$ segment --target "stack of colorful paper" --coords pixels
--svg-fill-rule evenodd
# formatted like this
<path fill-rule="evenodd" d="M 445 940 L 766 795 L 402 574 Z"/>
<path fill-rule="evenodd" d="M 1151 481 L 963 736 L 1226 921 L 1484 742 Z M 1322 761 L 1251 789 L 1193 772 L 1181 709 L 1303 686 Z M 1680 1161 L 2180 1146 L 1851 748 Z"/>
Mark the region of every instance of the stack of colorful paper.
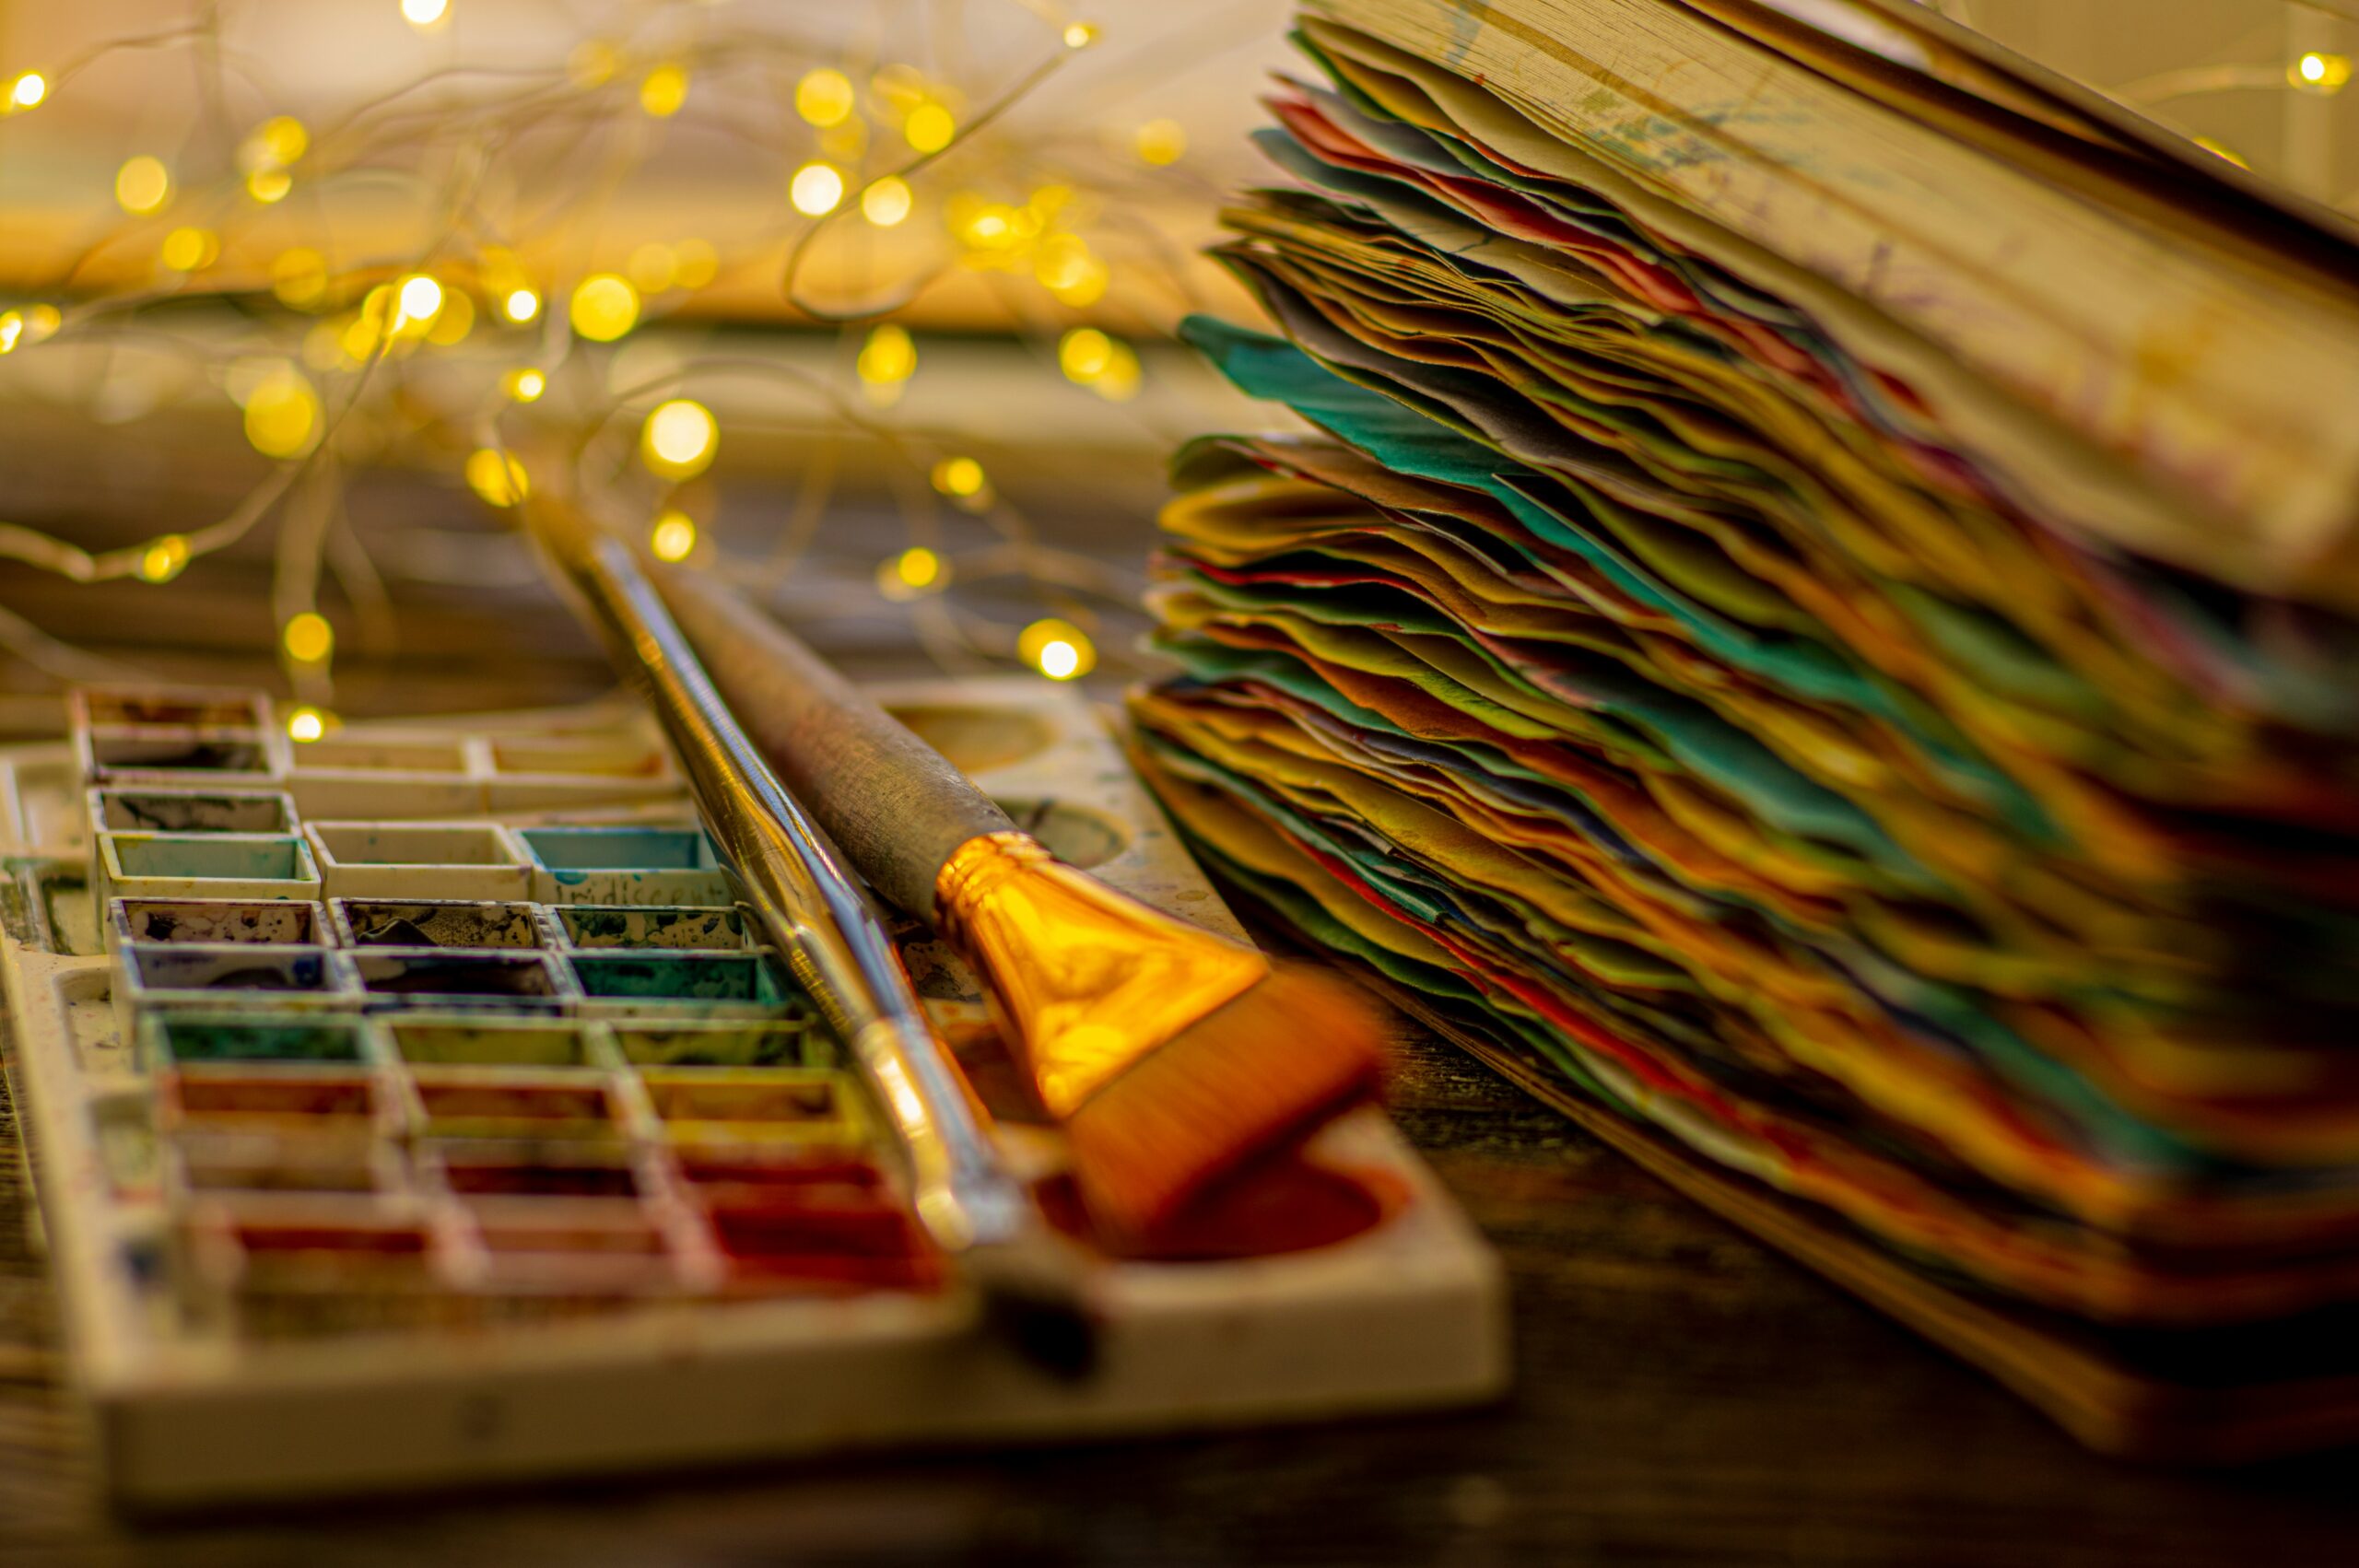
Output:
<path fill-rule="evenodd" d="M 1281 89 L 1263 146 L 1288 180 L 1231 211 L 1224 258 L 1265 307 L 1275 333 L 1197 319 L 1188 335 L 1238 387 L 1299 413 L 1317 434 L 1206 439 L 1180 453 L 1154 602 L 1178 675 L 1133 698 L 1144 763 L 1209 861 L 1259 905 L 1662 1173 L 2025 1390 L 2091 1443 L 2148 1452 L 2228 1457 L 2359 1435 L 2359 248 L 2337 222 L 1897 0 L 1776 5 L 1737 0 L 1331 0 L 1297 35 L 1318 75 Z"/>

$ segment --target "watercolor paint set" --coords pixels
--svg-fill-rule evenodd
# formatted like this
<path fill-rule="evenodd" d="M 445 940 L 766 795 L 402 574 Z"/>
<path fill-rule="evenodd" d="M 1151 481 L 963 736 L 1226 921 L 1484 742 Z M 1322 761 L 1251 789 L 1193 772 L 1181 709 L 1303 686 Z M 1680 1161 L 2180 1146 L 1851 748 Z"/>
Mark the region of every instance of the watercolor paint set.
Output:
<path fill-rule="evenodd" d="M 1255 1204 L 1256 1221 L 1158 1259 L 1101 1258 L 1092 1270 L 1099 1361 L 1079 1377 L 1040 1370 L 979 1326 L 974 1294 L 923 1237 L 872 1094 L 761 931 L 695 819 L 674 758 L 645 715 L 625 706 L 353 726 L 299 745 L 256 693 L 83 690 L 70 697 L 68 735 L 0 749 L 0 931 L 5 933 L 9 1073 L 70 1344 L 111 1496 L 125 1507 L 170 1508 L 334 1491 L 452 1484 L 880 1446 L 1044 1440 L 1463 1402 L 1497 1394 L 1508 1374 L 1498 1266 L 1379 1110 L 1329 1128 Z M 1151 905 L 1242 935 L 1091 709 L 1072 689 L 1018 678 L 894 687 L 877 695 L 1062 856 Z M 903 961 L 985 1102 L 1006 1098 L 980 989 L 946 949 L 908 930 Z M 1054 1218 L 1086 1235 L 1059 1181 L 1057 1137 L 998 1102 L 1001 1137 Z"/>

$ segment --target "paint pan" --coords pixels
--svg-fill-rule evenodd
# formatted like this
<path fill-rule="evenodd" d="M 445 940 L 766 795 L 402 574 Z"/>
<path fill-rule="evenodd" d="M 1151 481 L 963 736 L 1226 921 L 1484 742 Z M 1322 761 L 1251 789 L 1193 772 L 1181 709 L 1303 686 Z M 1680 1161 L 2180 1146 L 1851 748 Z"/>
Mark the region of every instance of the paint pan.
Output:
<path fill-rule="evenodd" d="M 150 1102 L 145 1097 L 117 1096 L 100 1100 L 91 1105 L 91 1117 L 100 1163 L 110 1189 L 119 1199 L 143 1200 L 154 1198 L 161 1182 L 162 1155 Z"/>
<path fill-rule="evenodd" d="M 337 1068 L 306 1070 L 231 1068 L 217 1070 L 182 1070 L 162 1076 L 158 1101 L 160 1123 L 168 1129 L 267 1132 L 301 1137 L 369 1138 L 391 1111 L 375 1078 L 368 1073 Z"/>
<path fill-rule="evenodd" d="M 736 1021 L 702 1020 L 659 1024 L 618 1019 L 609 1025 L 624 1059 L 637 1067 L 719 1068 L 832 1067 L 838 1060 L 832 1038 L 815 1017 Z"/>
<path fill-rule="evenodd" d="M 248 835 L 290 836 L 299 830 L 299 821 L 290 797 L 280 791 L 233 791 L 112 787 L 89 791 L 90 820 L 97 828 L 109 831 L 178 834 L 226 833 Z"/>
<path fill-rule="evenodd" d="M 536 897 L 546 904 L 724 906 L 735 899 L 710 840 L 695 828 L 633 826 L 546 826 L 518 829 L 516 836 L 533 867 Z"/>
<path fill-rule="evenodd" d="M 178 1067 L 229 1064 L 249 1070 L 273 1066 L 363 1066 L 378 1059 L 368 1021 L 357 1016 L 331 1014 L 288 1017 L 237 1012 L 149 1013 L 141 1020 L 139 1037 L 143 1058 L 150 1071 L 164 1071 Z"/>
<path fill-rule="evenodd" d="M 1033 836 L 1061 860 L 1078 869 L 1095 870 L 1119 859 L 1130 849 L 1136 837 L 1129 825 L 1104 811 L 1050 799 L 1010 799 L 998 802 L 1019 829 Z"/>
<path fill-rule="evenodd" d="M 898 1259 L 917 1249 L 918 1242 L 905 1211 L 897 1204 L 869 1193 L 815 1188 L 787 1193 L 783 1201 L 711 1207 L 707 1216 L 724 1252 L 736 1258 L 767 1257 L 787 1258 L 832 1254 Z"/>
<path fill-rule="evenodd" d="M 321 947 L 245 942 L 173 944 L 132 942 L 121 948 L 127 995 L 135 1006 L 188 1005 L 196 1000 L 219 1008 L 226 993 L 238 993 L 239 1005 L 274 1005 L 283 999 L 299 1005 L 332 1005 L 346 998 L 349 989 L 329 950 Z"/>
<path fill-rule="evenodd" d="M 124 1010 L 116 1004 L 114 994 L 120 981 L 111 965 L 54 973 L 49 980 L 56 1013 L 62 1017 L 77 1069 L 93 1080 L 136 1069 L 130 1047 L 132 1036 L 123 1024 Z"/>
<path fill-rule="evenodd" d="M 636 1206 L 646 1195 L 649 1185 L 628 1153 L 593 1148 L 556 1148 L 535 1143 L 448 1144 L 438 1151 L 431 1165 L 435 1178 L 456 1198 L 479 1202 L 504 1199 L 617 1201 Z"/>
<path fill-rule="evenodd" d="M 454 900 L 394 900 L 336 898 L 333 904 L 334 926 L 342 944 L 350 947 L 392 946 L 466 949 L 529 949 L 549 945 L 536 906 L 531 904 Z"/>
<path fill-rule="evenodd" d="M 626 732 L 495 738 L 488 743 L 494 771 L 510 775 L 578 775 L 604 778 L 669 778 L 673 774 L 664 750 L 640 735 Z"/>
<path fill-rule="evenodd" d="M 554 911 L 568 945 L 581 949 L 613 948 L 710 951 L 742 950 L 751 945 L 744 913 L 735 907 L 663 906 L 623 907 L 585 905 L 558 906 Z"/>
<path fill-rule="evenodd" d="M 468 1207 L 475 1240 L 485 1259 L 478 1289 L 499 1296 L 586 1302 L 684 1293 L 687 1289 L 672 1232 L 639 1206 L 607 1205 L 588 1212 L 575 1205 L 510 1204 Z"/>
<path fill-rule="evenodd" d="M 487 783 L 489 809 L 496 813 L 560 810 L 598 802 L 616 802 L 662 799 L 676 793 L 682 786 L 665 751 L 646 736 L 631 731 L 607 731 L 563 735 L 495 737 L 487 744 L 491 769 Z"/>
<path fill-rule="evenodd" d="M 531 898 L 534 877 L 503 831 L 489 825 L 312 821 L 305 827 L 329 895 L 343 898 L 423 899 L 515 902 Z"/>
<path fill-rule="evenodd" d="M 784 1141 L 827 1144 L 858 1144 L 865 1131 L 855 1093 L 839 1073 L 792 1069 L 648 1069 L 640 1072 L 640 1082 L 668 1139 L 676 1143 Z"/>
<path fill-rule="evenodd" d="M 705 1215 L 735 1289 L 757 1293 L 775 1290 L 932 1290 L 941 1284 L 944 1273 L 936 1257 L 926 1247 L 907 1213 L 892 1203 L 853 1199 L 839 1202 L 778 1206 L 724 1207 Z"/>
<path fill-rule="evenodd" d="M 428 1134 L 437 1138 L 475 1140 L 619 1140 L 624 1135 L 623 1108 L 603 1078 L 585 1074 L 419 1067 L 411 1075 Z"/>
<path fill-rule="evenodd" d="M 366 1006 L 503 1007 L 551 1012 L 563 1008 L 571 998 L 563 970 L 546 954 L 534 951 L 499 950 L 360 948 L 348 954 Z"/>
<path fill-rule="evenodd" d="M 115 942 L 177 944 L 234 943 L 325 946 L 332 941 L 323 909 L 315 902 L 298 900 L 243 900 L 115 898 L 110 905 L 110 925 Z"/>
<path fill-rule="evenodd" d="M 808 1149 L 751 1145 L 681 1149 L 677 1154 L 678 1166 L 691 1197 L 703 1205 L 761 1207 L 790 1203 L 806 1196 L 835 1201 L 852 1195 L 878 1199 L 890 1191 L 884 1171 L 865 1155 L 826 1147 Z"/>
<path fill-rule="evenodd" d="M 96 956 L 105 950 L 99 904 L 91 893 L 85 863 L 31 862 L 23 868 L 18 884 L 23 901 L 22 925 L 12 922 L 12 933 L 40 950 L 68 956 Z"/>
<path fill-rule="evenodd" d="M 270 720 L 260 696 L 244 691 L 221 691 L 83 687 L 68 695 L 69 713 L 73 728 L 143 726 L 261 731 L 269 728 Z"/>
<path fill-rule="evenodd" d="M 332 738 L 294 747 L 287 786 L 300 812 L 313 819 L 404 818 L 449 818 L 473 816 L 487 810 L 485 787 L 471 766 L 470 747 L 461 737 L 439 731 Z"/>
<path fill-rule="evenodd" d="M 1014 766 L 1046 750 L 1057 738 L 1055 728 L 1038 713 L 1020 708 L 980 705 L 918 704 L 891 706 L 891 714 L 959 769 L 970 776 Z"/>
<path fill-rule="evenodd" d="M 470 768 L 464 742 L 455 737 L 430 732 L 404 735 L 380 735 L 326 738 L 302 745 L 292 754 L 295 773 L 328 770 L 379 773 L 466 774 Z"/>
<path fill-rule="evenodd" d="M 12 760 L 8 766 L 15 799 L 13 819 L 18 850 L 42 854 L 75 856 L 87 855 L 89 827 L 86 789 L 78 761 L 63 757 L 47 760 Z"/>
<path fill-rule="evenodd" d="M 475 1015 L 444 1018 L 394 1015 L 386 1024 L 395 1056 L 410 1065 L 598 1069 L 605 1067 L 608 1056 L 595 1035 L 596 1026 L 562 1019 L 526 1019 Z"/>
<path fill-rule="evenodd" d="M 267 784 L 270 762 L 264 734 L 258 730 L 216 730 L 156 726 L 94 728 L 79 734 L 90 778 L 102 783 L 146 779 L 195 783 L 206 779 Z"/>
<path fill-rule="evenodd" d="M 175 1184 L 194 1195 L 285 1194 L 315 1195 L 385 1195 L 404 1189 L 400 1166 L 386 1149 L 343 1140 L 288 1138 L 261 1132 L 188 1132 L 174 1141 L 170 1153 Z"/>
<path fill-rule="evenodd" d="M 589 1009 L 604 1016 L 623 1015 L 642 1010 L 664 1011 L 700 1008 L 763 1012 L 784 1011 L 799 1001 L 764 950 L 735 954 L 701 954 L 611 950 L 570 953 L 564 956 Z"/>
<path fill-rule="evenodd" d="M 99 835 L 100 863 L 107 897 L 318 898 L 320 877 L 306 842 L 299 837 L 215 834 L 174 835 L 103 832 Z"/>
<path fill-rule="evenodd" d="M 184 1226 L 193 1292 L 203 1301 L 226 1305 L 236 1313 L 241 1327 L 255 1333 L 299 1334 L 398 1325 L 414 1320 L 404 1304 L 422 1302 L 439 1289 L 442 1245 L 432 1224 L 403 1205 L 368 1195 L 288 1195 L 265 1193 L 220 1195 L 193 1209 Z"/>
<path fill-rule="evenodd" d="M 0 870 L 0 930 L 9 941 L 30 947 L 37 952 L 53 951 L 44 922 L 39 913 L 39 895 L 30 867 L 20 865 Z"/>

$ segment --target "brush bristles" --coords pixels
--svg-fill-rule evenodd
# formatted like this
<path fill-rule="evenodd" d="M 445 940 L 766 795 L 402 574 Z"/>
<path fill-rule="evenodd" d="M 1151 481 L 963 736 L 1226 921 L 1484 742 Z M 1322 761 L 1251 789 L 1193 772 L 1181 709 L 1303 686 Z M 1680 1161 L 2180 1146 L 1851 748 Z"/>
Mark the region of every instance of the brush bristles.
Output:
<path fill-rule="evenodd" d="M 1126 1239 L 1150 1238 L 1206 1188 L 1272 1153 L 1291 1147 L 1335 1116 L 1378 1092 L 1384 1054 L 1382 1026 L 1371 1002 L 1338 979 L 1296 968 L 1281 967 L 1147 1055 L 1085 1103 L 1066 1123 L 1075 1182 L 1096 1223 Z"/>

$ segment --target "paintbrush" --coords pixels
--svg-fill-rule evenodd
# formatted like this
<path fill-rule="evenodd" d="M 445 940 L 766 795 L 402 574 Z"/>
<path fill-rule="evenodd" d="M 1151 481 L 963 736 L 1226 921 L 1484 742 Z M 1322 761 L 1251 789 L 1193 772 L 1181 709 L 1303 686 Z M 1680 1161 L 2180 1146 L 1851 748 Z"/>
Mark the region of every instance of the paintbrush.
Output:
<path fill-rule="evenodd" d="M 563 504 L 537 497 L 526 510 L 527 524 L 585 620 L 600 632 L 616 663 L 643 691 L 674 744 L 715 846 L 740 878 L 747 904 L 869 1082 L 909 1167 L 913 1211 L 926 1233 L 979 1291 L 988 1316 L 1033 1360 L 1065 1374 L 1086 1371 L 1094 1357 L 1094 1328 L 1083 1296 L 1087 1276 L 1075 1248 L 1050 1231 L 1024 1185 L 1006 1168 L 980 1104 L 924 1013 L 880 918 L 829 842 L 749 743 L 630 551 Z"/>
<path fill-rule="evenodd" d="M 943 758 L 783 628 L 709 574 L 650 568 L 654 582 L 725 697 L 769 759 L 874 889 L 903 912 L 932 924 L 980 977 L 1011 1050 L 1068 1138 L 1074 1180 L 1095 1225 L 1118 1245 L 1144 1246 L 1223 1180 L 1299 1141 L 1379 1088 L 1382 1054 L 1380 1024 L 1358 992 L 1319 972 L 1274 965 L 1261 952 L 1157 912 L 1057 860 Z"/>

